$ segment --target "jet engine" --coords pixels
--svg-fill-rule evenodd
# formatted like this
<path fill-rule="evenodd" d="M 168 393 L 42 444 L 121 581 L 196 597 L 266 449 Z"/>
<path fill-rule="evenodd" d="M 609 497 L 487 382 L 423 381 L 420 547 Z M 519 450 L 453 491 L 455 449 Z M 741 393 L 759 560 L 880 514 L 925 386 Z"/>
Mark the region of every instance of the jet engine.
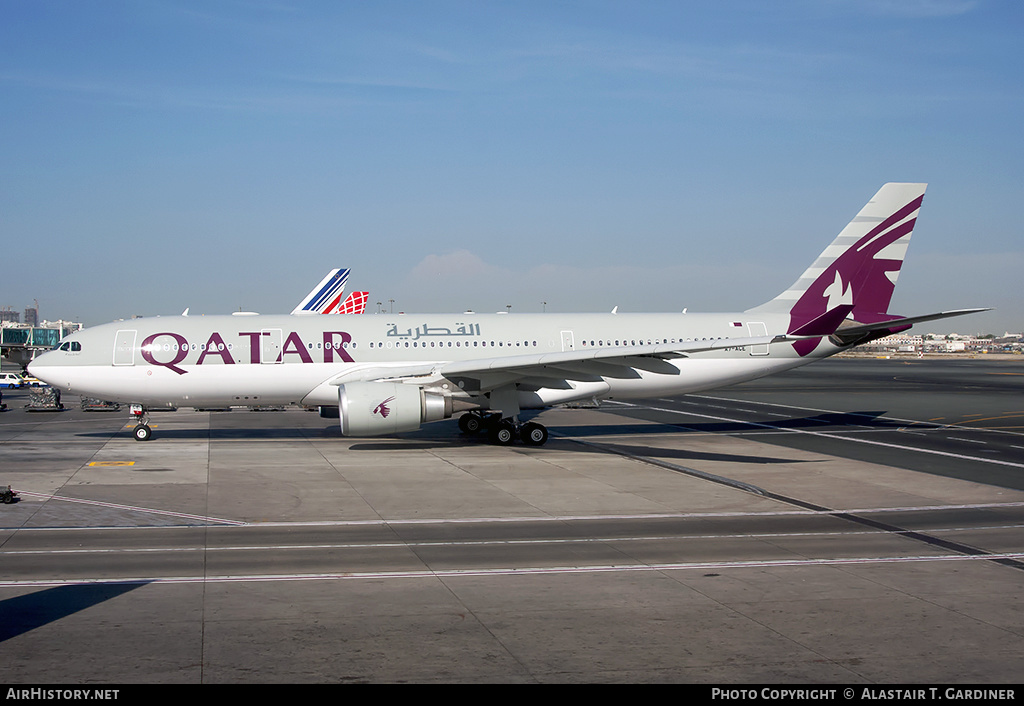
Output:
<path fill-rule="evenodd" d="M 427 391 L 418 386 L 384 382 L 353 382 L 340 385 L 339 392 L 340 425 L 343 435 L 353 437 L 366 437 L 418 430 L 422 423 L 450 418 L 452 414 L 452 397 Z"/>

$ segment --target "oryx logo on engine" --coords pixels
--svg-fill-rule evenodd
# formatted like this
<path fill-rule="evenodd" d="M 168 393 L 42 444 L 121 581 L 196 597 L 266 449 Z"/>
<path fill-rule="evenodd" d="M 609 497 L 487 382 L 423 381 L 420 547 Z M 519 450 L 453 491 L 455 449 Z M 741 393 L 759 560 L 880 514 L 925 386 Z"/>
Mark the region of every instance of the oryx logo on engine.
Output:
<path fill-rule="evenodd" d="M 383 401 L 373 410 L 372 414 L 380 414 L 383 418 L 387 418 L 390 413 L 390 408 L 386 405 L 390 402 L 396 398 L 393 396 L 388 398 Z"/>

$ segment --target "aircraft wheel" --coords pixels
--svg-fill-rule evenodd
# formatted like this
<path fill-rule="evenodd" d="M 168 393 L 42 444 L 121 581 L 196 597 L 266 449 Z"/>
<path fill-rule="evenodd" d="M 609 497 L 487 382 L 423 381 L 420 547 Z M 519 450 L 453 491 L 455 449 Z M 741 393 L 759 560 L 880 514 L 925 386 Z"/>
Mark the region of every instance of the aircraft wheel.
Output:
<path fill-rule="evenodd" d="M 502 422 L 493 428 L 490 435 L 492 442 L 499 445 L 508 445 L 512 444 L 516 436 L 514 426 L 506 422 Z"/>
<path fill-rule="evenodd" d="M 140 424 L 133 428 L 133 432 L 134 438 L 138 441 L 147 441 L 151 438 L 152 434 L 151 428 L 145 424 Z"/>
<path fill-rule="evenodd" d="M 477 414 L 468 413 L 461 416 L 458 421 L 459 427 L 463 433 L 471 435 L 478 434 L 483 428 L 483 419 Z"/>
<path fill-rule="evenodd" d="M 521 439 L 525 444 L 535 446 L 540 446 L 547 442 L 548 436 L 548 432 L 545 426 L 531 422 L 523 426 L 520 432 Z"/>

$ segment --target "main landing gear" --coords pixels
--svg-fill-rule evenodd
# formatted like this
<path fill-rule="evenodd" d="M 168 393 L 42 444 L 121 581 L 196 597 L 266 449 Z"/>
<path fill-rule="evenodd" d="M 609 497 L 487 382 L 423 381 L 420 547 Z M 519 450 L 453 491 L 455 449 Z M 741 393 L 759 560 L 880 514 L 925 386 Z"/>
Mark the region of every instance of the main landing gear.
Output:
<path fill-rule="evenodd" d="M 459 418 L 459 428 L 464 434 L 471 435 L 486 433 L 492 443 L 500 445 L 510 445 L 518 438 L 525 444 L 532 446 L 542 446 L 548 439 L 548 431 L 543 425 L 532 422 L 522 424 L 511 418 L 502 418 L 501 414 L 496 412 L 484 413 L 475 411 L 466 413 Z"/>

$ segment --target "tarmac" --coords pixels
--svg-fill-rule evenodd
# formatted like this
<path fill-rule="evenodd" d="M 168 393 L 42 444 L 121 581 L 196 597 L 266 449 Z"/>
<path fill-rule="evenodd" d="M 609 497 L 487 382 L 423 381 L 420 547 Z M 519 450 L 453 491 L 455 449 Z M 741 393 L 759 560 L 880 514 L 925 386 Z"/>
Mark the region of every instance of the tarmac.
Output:
<path fill-rule="evenodd" d="M 333 421 L 304 410 L 154 413 L 152 441 L 133 441 L 126 412 L 85 412 L 69 394 L 62 412 L 27 412 L 27 393 L 2 391 L 9 410 L 0 414 L 0 485 L 17 489 L 20 502 L 0 506 L 0 677 L 8 684 L 451 683 L 1019 684 L 1024 652 L 1024 366 L 1016 362 L 833 360 L 772 378 L 699 395 L 547 410 L 537 417 L 552 431 L 548 445 L 499 447 L 459 434 L 454 419 L 391 438 L 347 439 Z"/>

